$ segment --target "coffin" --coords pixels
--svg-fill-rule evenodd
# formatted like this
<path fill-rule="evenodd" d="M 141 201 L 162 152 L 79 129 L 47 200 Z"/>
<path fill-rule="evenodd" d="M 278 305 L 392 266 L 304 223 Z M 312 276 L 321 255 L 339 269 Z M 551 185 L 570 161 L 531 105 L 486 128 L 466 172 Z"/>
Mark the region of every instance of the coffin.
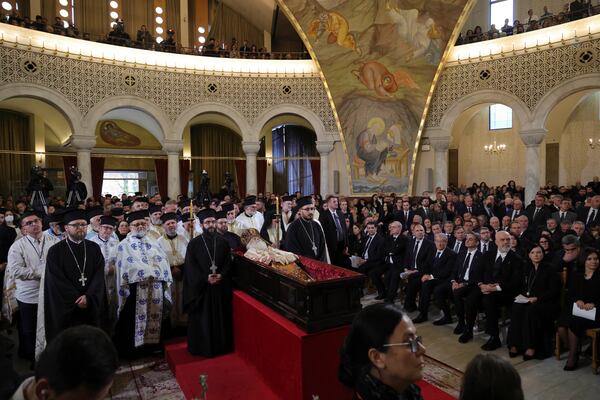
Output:
<path fill-rule="evenodd" d="M 237 286 L 245 292 L 259 300 L 297 325 L 309 334 L 351 323 L 354 316 L 362 307 L 360 301 L 365 279 L 365 275 L 308 258 L 300 256 L 298 263 L 314 281 L 307 282 L 292 278 L 266 265 L 251 260 L 244 257 L 242 251 L 234 251 L 234 280 Z"/>

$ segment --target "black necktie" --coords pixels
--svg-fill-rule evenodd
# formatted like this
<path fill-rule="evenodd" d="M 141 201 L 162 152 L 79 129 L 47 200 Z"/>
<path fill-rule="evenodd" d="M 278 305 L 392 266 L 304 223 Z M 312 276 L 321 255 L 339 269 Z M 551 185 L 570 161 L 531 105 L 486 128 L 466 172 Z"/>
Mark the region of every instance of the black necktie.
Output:
<path fill-rule="evenodd" d="M 369 236 L 369 237 L 366 244 L 365 249 L 363 253 L 363 258 L 365 258 L 365 254 L 366 255 L 368 254 L 368 250 L 371 243 L 373 237 L 371 236 Z"/>
<path fill-rule="evenodd" d="M 472 207 L 468 206 L 470 207 L 467 208 L 469 213 L 472 213 Z"/>
<path fill-rule="evenodd" d="M 408 216 L 409 212 L 407 210 L 405 213 L 405 219 L 406 223 L 408 220 Z"/>
<path fill-rule="evenodd" d="M 592 211 L 589 217 L 588 216 L 588 221 L 586 222 L 586 226 L 587 225 L 594 221 L 596 216 L 596 210 L 594 209 L 592 209 Z"/>
<path fill-rule="evenodd" d="M 436 255 L 436 258 L 439 259 L 441 258 L 442 252 L 438 251 Z"/>
<path fill-rule="evenodd" d="M 336 226 L 337 235 L 337 239 L 339 243 L 340 242 L 343 240 L 343 236 L 342 229 L 339 219 L 339 218 L 336 212 L 333 212 L 334 221 Z"/>
<path fill-rule="evenodd" d="M 533 215 L 532 220 L 535 220 L 535 218 L 539 210 L 539 208 L 536 208 Z"/>
<path fill-rule="evenodd" d="M 560 221 L 563 222 L 564 220 L 564 214 L 565 214 L 564 212 L 560 212 Z"/>
<path fill-rule="evenodd" d="M 418 239 L 417 241 L 416 239 L 415 244 L 413 251 L 414 264 L 413 262 L 413 265 L 415 269 L 417 266 L 417 255 L 419 243 Z"/>
<path fill-rule="evenodd" d="M 470 261 L 471 253 L 469 252 L 467 252 L 467 256 L 463 264 L 463 273 L 461 279 L 464 280 Z"/>
<path fill-rule="evenodd" d="M 484 253 L 487 252 L 488 248 L 487 249 L 488 244 L 486 243 L 484 243 L 483 247 L 484 245 L 483 251 Z"/>

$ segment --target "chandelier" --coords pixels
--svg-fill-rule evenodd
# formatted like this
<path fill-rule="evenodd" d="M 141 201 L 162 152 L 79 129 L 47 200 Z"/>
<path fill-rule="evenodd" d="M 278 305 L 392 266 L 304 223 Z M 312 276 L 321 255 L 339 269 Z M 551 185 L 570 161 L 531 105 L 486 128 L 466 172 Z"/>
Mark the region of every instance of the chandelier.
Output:
<path fill-rule="evenodd" d="M 591 149 L 595 149 L 596 147 L 600 148 L 600 139 L 593 140 L 595 139 L 591 138 L 592 137 L 588 138 L 588 144 Z"/>
<path fill-rule="evenodd" d="M 502 153 L 506 150 L 507 146 L 504 144 L 497 144 L 495 138 L 492 144 L 484 145 L 484 150 L 487 154 L 492 155 L 498 155 Z"/>

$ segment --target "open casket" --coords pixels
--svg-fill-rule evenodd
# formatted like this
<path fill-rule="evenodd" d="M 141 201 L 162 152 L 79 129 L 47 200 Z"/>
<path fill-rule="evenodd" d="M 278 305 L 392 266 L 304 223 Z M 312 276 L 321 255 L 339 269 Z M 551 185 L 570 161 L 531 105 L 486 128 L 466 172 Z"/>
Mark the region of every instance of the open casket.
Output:
<path fill-rule="evenodd" d="M 235 250 L 234 255 L 234 280 L 237 286 L 246 292 L 295 323 L 308 333 L 312 333 L 351 323 L 354 316 L 361 308 L 362 290 L 366 277 L 359 273 L 301 256 L 297 262 L 310 277 L 310 281 L 302 280 L 281 272 L 274 267 L 244 258 L 242 250 Z"/>

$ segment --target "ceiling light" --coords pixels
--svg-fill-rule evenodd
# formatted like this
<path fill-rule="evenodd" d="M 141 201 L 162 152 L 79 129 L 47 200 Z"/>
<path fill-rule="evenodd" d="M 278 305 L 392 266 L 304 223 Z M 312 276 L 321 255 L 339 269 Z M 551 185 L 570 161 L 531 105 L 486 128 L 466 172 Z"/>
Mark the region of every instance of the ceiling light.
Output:
<path fill-rule="evenodd" d="M 65 29 L 69 27 L 69 22 L 67 21 L 63 21 L 63 25 Z"/>
<path fill-rule="evenodd" d="M 3 2 L 2 3 L 2 8 L 7 11 L 8 11 L 12 10 L 12 6 L 9 2 L 5 1 Z"/>
<path fill-rule="evenodd" d="M 111 11 L 113 12 L 109 12 L 111 13 L 109 14 L 111 18 L 116 19 L 120 18 L 119 17 L 119 14 L 115 11 Z"/>
<path fill-rule="evenodd" d="M 69 14 L 67 10 L 66 9 L 62 9 L 59 11 L 59 15 L 64 18 L 67 18 Z"/>
<path fill-rule="evenodd" d="M 68 0 L 59 0 L 59 4 L 62 6 L 67 6 L 68 4 Z"/>
<path fill-rule="evenodd" d="M 110 4 L 110 7 L 114 9 L 118 8 L 119 5 L 117 1 L 112 1 L 108 4 Z"/>
<path fill-rule="evenodd" d="M 198 28 L 198 32 L 202 34 L 206 33 L 205 32 L 205 28 L 201 26 Z"/>
<path fill-rule="evenodd" d="M 162 27 L 158 27 L 157 26 L 156 31 L 158 34 L 162 34 L 164 32 Z"/>
<path fill-rule="evenodd" d="M 198 39 L 200 43 L 204 43 L 206 42 L 206 38 L 204 36 L 200 36 Z"/>
<path fill-rule="evenodd" d="M 157 14 L 162 14 L 163 10 L 161 7 L 157 7 L 156 6 L 155 11 Z"/>
<path fill-rule="evenodd" d="M 160 36 L 159 35 L 156 39 L 157 44 L 158 43 L 161 43 L 163 40 L 164 39 Z"/>
<path fill-rule="evenodd" d="M 155 18 L 156 23 L 158 24 L 162 24 L 163 22 L 163 18 L 159 16 Z"/>

